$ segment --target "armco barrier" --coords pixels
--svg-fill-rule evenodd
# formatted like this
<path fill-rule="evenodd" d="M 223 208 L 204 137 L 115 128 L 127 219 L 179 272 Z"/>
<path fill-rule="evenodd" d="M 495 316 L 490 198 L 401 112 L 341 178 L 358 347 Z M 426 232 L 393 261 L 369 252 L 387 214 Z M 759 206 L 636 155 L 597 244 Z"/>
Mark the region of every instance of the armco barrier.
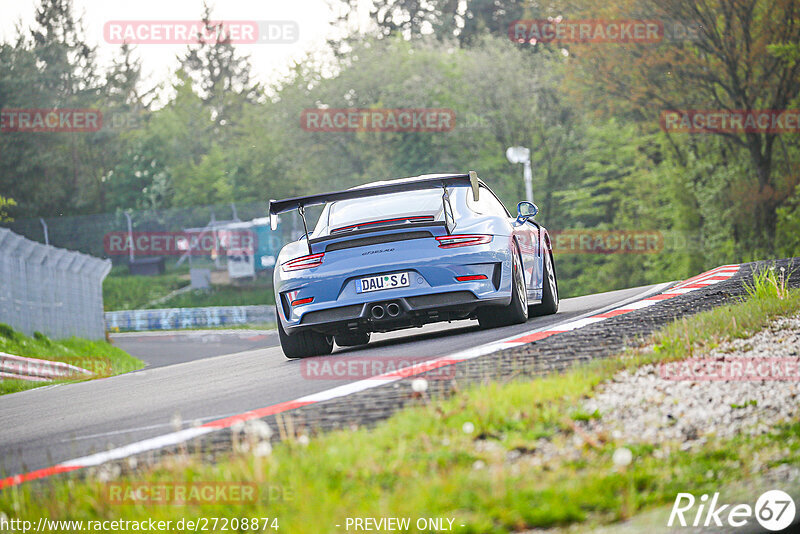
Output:
<path fill-rule="evenodd" d="M 63 338 L 73 336 L 95 339 L 104 337 L 102 283 L 111 268 L 111 262 L 80 253 L 41 244 L 27 239 L 4 228 L 0 228 L 0 323 L 5 323 L 29 335 L 37 331 L 55 338 Z"/>
<path fill-rule="evenodd" d="M 106 328 L 110 331 L 137 331 L 178 329 L 232 325 L 272 323 L 276 321 L 275 308 L 271 305 L 257 305 L 253 306 L 230 306 L 133 310 L 105 312 Z"/>

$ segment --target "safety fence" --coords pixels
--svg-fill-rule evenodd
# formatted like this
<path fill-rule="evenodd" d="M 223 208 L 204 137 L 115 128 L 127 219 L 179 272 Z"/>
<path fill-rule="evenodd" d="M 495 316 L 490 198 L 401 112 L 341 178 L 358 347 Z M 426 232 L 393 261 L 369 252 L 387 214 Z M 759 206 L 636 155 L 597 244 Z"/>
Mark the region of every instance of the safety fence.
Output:
<path fill-rule="evenodd" d="M 25 238 L 5 228 L 0 228 L 0 323 L 5 323 L 29 335 L 37 331 L 54 338 L 63 338 L 73 336 L 95 339 L 104 338 L 102 281 L 111 269 L 111 262 L 80 253 L 38 243 Z"/>

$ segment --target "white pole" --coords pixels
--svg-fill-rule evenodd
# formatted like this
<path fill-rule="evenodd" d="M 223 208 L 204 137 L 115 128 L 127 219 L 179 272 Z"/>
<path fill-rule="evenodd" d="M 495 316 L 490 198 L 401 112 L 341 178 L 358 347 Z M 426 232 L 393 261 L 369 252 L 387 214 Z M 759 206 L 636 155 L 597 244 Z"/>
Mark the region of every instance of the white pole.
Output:
<path fill-rule="evenodd" d="M 527 201 L 533 203 L 532 178 L 532 174 L 530 158 L 524 162 L 524 180 L 525 184 L 526 196 Z"/>
<path fill-rule="evenodd" d="M 127 218 L 128 236 L 129 256 L 129 260 L 132 264 L 134 260 L 134 245 L 132 233 L 132 223 L 131 218 L 129 212 L 124 212 L 125 217 Z"/>
<path fill-rule="evenodd" d="M 48 227 L 46 223 L 43 218 L 40 217 L 39 219 L 43 228 L 44 235 L 45 245 L 49 245 L 49 242 Z"/>

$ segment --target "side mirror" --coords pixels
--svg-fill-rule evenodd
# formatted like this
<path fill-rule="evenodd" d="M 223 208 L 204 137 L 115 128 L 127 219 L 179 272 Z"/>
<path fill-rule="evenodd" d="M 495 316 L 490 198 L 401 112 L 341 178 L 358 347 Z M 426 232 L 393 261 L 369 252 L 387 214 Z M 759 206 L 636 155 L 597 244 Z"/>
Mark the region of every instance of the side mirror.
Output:
<path fill-rule="evenodd" d="M 521 222 L 527 221 L 530 217 L 531 218 L 535 217 L 538 213 L 539 209 L 534 203 L 526 201 L 518 202 L 517 209 L 518 213 L 517 220 Z"/>

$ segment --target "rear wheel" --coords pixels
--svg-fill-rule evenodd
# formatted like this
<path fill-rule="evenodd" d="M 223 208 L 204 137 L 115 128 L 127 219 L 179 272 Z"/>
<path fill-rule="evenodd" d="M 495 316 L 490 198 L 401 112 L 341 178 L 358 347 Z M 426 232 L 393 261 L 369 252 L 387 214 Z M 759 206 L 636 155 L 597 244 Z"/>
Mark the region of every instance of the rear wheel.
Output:
<path fill-rule="evenodd" d="M 341 347 L 348 347 L 364 345 L 368 344 L 370 337 L 370 332 L 357 332 L 355 333 L 349 333 L 337 335 L 335 337 L 335 343 Z"/>
<path fill-rule="evenodd" d="M 292 359 L 311 357 L 330 354 L 333 349 L 333 337 L 322 334 L 309 330 L 302 331 L 290 336 L 283 329 L 277 314 L 278 322 L 277 326 L 281 347 L 286 357 Z M 276 313 L 280 313 L 280 310 L 276 308 Z"/>
<path fill-rule="evenodd" d="M 559 303 L 557 280 L 552 255 L 549 253 L 545 255 L 544 262 L 542 302 L 531 307 L 529 312 L 531 316 L 537 316 L 548 315 L 556 313 L 558 309 Z"/>
<path fill-rule="evenodd" d="M 527 321 L 528 317 L 527 289 L 524 277 L 524 273 L 516 243 L 513 248 L 512 275 L 512 296 L 511 303 L 506 308 L 490 307 L 483 308 L 478 310 L 478 319 L 479 323 L 482 328 L 491 328 L 523 323 Z"/>

